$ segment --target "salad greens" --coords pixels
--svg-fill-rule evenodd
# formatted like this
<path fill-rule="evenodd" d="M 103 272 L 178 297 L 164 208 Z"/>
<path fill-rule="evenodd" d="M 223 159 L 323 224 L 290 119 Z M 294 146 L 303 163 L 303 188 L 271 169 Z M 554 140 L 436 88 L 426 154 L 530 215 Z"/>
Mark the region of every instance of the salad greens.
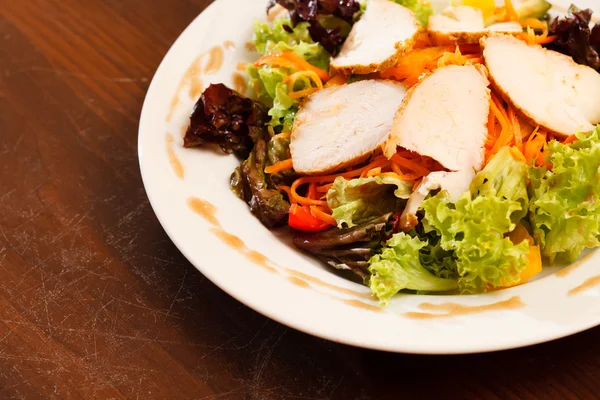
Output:
<path fill-rule="evenodd" d="M 289 17 L 276 19 L 272 25 L 261 22 L 255 22 L 253 42 L 256 48 L 263 56 L 283 51 L 293 51 L 311 64 L 324 70 L 328 69 L 330 54 L 320 45 L 312 41 L 308 31 L 308 22 L 300 23 L 292 29 Z M 299 104 L 298 100 L 291 98 L 288 94 L 289 89 L 288 84 L 283 82 L 285 78 L 291 75 L 294 71 L 288 68 L 265 65 L 259 67 L 251 65 L 246 69 L 250 77 L 249 86 L 254 89 L 258 100 L 270 108 L 268 114 L 271 118 L 269 125 L 274 127 L 278 131 L 290 131 Z M 298 80 L 295 89 L 300 90 L 312 87 L 310 81 L 304 80 Z"/>
<path fill-rule="evenodd" d="M 458 282 L 461 293 L 474 293 L 483 292 L 489 289 L 518 283 L 521 271 L 526 267 L 529 244 L 525 242 L 515 245 L 504 235 L 515 228 L 515 224 L 511 222 L 511 215 L 522 207 L 518 202 L 492 195 L 479 196 L 472 199 L 469 193 L 462 196 L 456 203 L 452 203 L 443 192 L 423 202 L 425 214 L 423 223 L 427 232 L 433 231 L 440 235 L 440 245 L 443 250 L 453 251 L 456 258 L 456 270 L 459 276 Z"/>
<path fill-rule="evenodd" d="M 269 7 L 279 4 L 289 10 L 289 15 L 269 23 L 255 22 L 253 43 L 262 57 L 258 62 L 247 66 L 250 87 L 254 89 L 256 101 L 244 97 L 223 85 L 211 85 L 196 103 L 184 141 L 186 148 L 215 142 L 225 152 L 234 154 L 243 161 L 231 176 L 230 188 L 250 206 L 251 211 L 268 228 L 284 225 L 300 229 L 291 223 L 295 206 L 309 218 L 315 218 L 314 209 L 328 218 L 315 220 L 322 231 L 310 232 L 294 231 L 293 244 L 335 268 L 352 271 L 363 280 L 384 305 L 399 291 L 479 293 L 522 283 L 541 270 L 542 256 L 551 263 L 576 261 L 584 249 L 600 246 L 600 124 L 591 133 L 580 133 L 564 144 L 554 140 L 541 149 L 538 161 L 545 155 L 544 166 L 527 165 L 522 154 L 503 147 L 473 179 L 467 192 L 452 200 L 446 191 L 433 192 L 422 202 L 416 215 L 420 222 L 409 232 L 399 232 L 401 213 L 413 191 L 414 181 L 406 181 L 388 172 L 352 179 L 337 176 L 324 196 L 322 182 L 315 180 L 293 185 L 298 177 L 291 166 L 290 133 L 300 102 L 299 92 L 318 85 L 296 69 L 304 61 L 317 68 L 325 83 L 331 56 L 337 54 L 354 23 L 359 20 L 366 7 L 367 0 L 270 0 Z M 549 33 L 559 38 L 546 46 L 571 56 L 578 62 L 600 69 L 600 26 L 589 29 L 590 11 L 572 7 L 568 17 L 554 20 Z M 515 9 L 519 17 L 544 17 L 550 5 L 544 0 L 525 0 Z M 421 0 L 391 0 L 412 10 L 424 27 L 433 11 L 428 1 Z M 462 4 L 494 6 L 492 1 L 462 0 Z M 299 198 L 305 196 L 313 203 L 304 204 Z M 359 80 L 362 76 L 350 76 L 348 82 Z M 265 168 L 276 164 L 271 173 L 266 173 Z M 303 184 L 310 188 L 293 192 Z"/>
<path fill-rule="evenodd" d="M 424 291 L 450 291 L 458 289 L 458 285 L 456 279 L 446 279 L 435 276 L 423 266 L 420 251 L 429 244 L 416 237 L 412 237 L 402 232 L 394 235 L 387 243 L 381 254 L 373 256 L 369 262 L 369 270 L 371 274 L 369 281 L 369 285 L 373 293 L 379 298 L 383 306 L 399 291 L 405 289 Z"/>
<path fill-rule="evenodd" d="M 320 44 L 330 53 L 335 56 L 346 38 L 350 30 L 350 26 L 358 17 L 360 13 L 360 6 L 358 0 L 269 0 L 267 11 L 278 4 L 288 10 L 291 22 L 294 27 L 298 24 L 304 22 L 308 24 L 308 30 L 313 41 Z"/>
<path fill-rule="evenodd" d="M 364 279 L 368 278 L 369 260 L 381 250 L 383 241 L 387 233 L 391 228 L 392 212 L 369 219 L 351 228 L 331 229 L 315 233 L 295 232 L 293 242 L 295 246 L 315 256 L 335 269 L 349 270 Z"/>
<path fill-rule="evenodd" d="M 595 24 L 592 30 L 589 26 L 593 11 L 590 9 L 580 9 L 572 4 L 568 11 L 568 15 L 562 18 L 556 17 L 550 27 L 550 34 L 556 36 L 556 40 L 546 45 L 547 48 L 554 50 L 572 57 L 574 61 L 580 64 L 587 65 L 600 72 L 600 24 Z"/>
<path fill-rule="evenodd" d="M 515 245 L 505 235 L 515 229 L 514 217 L 527 210 L 528 199 L 525 179 L 526 165 L 513 158 L 508 148 L 503 148 L 474 179 L 470 192 L 465 193 L 457 202 L 451 202 L 446 192 L 441 192 L 425 201 L 420 208 L 424 211 L 422 236 L 413 231 L 409 241 L 403 233 L 397 233 L 387 245 L 382 254 L 371 259 L 371 272 L 382 277 L 370 281 L 370 287 L 383 303 L 399 290 L 406 289 L 425 291 L 449 291 L 447 285 L 439 285 L 441 277 L 455 277 L 454 283 L 461 293 L 478 293 L 493 288 L 512 285 L 519 282 L 522 270 L 527 266 L 529 247 L 527 240 Z M 415 272 L 417 267 L 430 273 L 418 273 L 418 284 L 406 278 L 406 270 Z M 409 257 L 392 256 L 399 252 L 412 252 L 413 256 Z M 418 250 L 419 262 L 414 261 Z M 385 291 L 383 285 L 390 285 Z M 394 248 L 393 252 L 386 251 Z"/>
<path fill-rule="evenodd" d="M 390 176 L 377 176 L 347 180 L 342 177 L 337 177 L 327 193 L 327 201 L 330 209 L 340 228 L 344 226 L 351 227 L 362 220 L 401 209 L 404 202 L 400 199 L 407 199 L 412 191 L 412 184 Z"/>
<path fill-rule="evenodd" d="M 534 236 L 542 246 L 542 255 L 548 258 L 551 263 L 555 261 L 570 263 L 576 260 L 585 248 L 599 247 L 600 243 L 600 125 L 590 134 L 577 134 L 578 141 L 565 145 L 554 141 L 550 143 L 550 153 L 549 160 L 552 165 L 552 170 L 548 170 L 544 167 L 533 168 L 530 173 L 531 185 L 530 190 L 532 199 L 530 204 L 531 220 Z"/>

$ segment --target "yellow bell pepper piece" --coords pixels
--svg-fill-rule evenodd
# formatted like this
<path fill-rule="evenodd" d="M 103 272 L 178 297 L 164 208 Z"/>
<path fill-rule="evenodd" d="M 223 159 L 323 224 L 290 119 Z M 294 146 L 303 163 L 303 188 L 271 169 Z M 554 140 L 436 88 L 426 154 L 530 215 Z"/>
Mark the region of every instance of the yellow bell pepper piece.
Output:
<path fill-rule="evenodd" d="M 494 0 L 461 0 L 455 1 L 455 5 L 460 5 L 467 6 L 480 9 L 483 14 L 484 20 L 493 17 L 496 10 L 496 6 Z"/>
<path fill-rule="evenodd" d="M 518 244 L 525 240 L 529 241 L 528 263 L 524 270 L 521 273 L 519 282 L 511 286 L 521 285 L 542 271 L 542 263 L 540 247 L 535 245 L 534 239 L 531 236 L 525 227 L 520 222 L 513 231 L 507 235 L 514 244 Z"/>

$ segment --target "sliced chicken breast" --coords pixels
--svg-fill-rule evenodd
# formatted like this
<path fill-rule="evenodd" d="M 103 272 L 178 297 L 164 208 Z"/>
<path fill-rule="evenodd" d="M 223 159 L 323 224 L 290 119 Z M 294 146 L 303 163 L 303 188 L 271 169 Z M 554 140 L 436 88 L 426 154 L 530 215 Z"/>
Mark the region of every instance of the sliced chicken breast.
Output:
<path fill-rule="evenodd" d="M 353 74 L 366 74 L 383 70 L 393 65 L 399 56 L 412 49 L 418 35 L 420 26 L 413 12 L 407 8 L 389 0 L 368 0 L 367 9 L 362 17 L 353 27 L 338 56 L 331 60 L 331 70 L 348 75 Z"/>
<path fill-rule="evenodd" d="M 394 117 L 406 94 L 406 89 L 402 84 L 384 80 L 364 80 L 350 84 L 323 89 L 310 96 L 302 106 L 295 117 L 290 146 L 294 170 L 301 174 L 319 174 L 334 171 L 361 161 L 379 149 L 388 136 Z"/>
<path fill-rule="evenodd" d="M 447 66 L 434 71 L 409 90 L 404 103 L 397 113 L 384 152 L 389 159 L 396 153 L 398 146 L 432 158 L 450 171 L 433 172 L 426 177 L 411 195 L 401 218 L 401 228 L 407 232 L 417 224 L 416 212 L 429 192 L 436 189 L 447 190 L 453 199 L 457 199 L 461 194 L 467 190 L 476 172 L 483 168 L 484 156 L 484 145 L 487 134 L 486 124 L 489 113 L 490 92 L 488 88 L 489 83 L 481 70 L 473 66 Z"/>
<path fill-rule="evenodd" d="M 535 125 L 539 125 L 560 136 L 568 136 L 580 131 L 585 132 L 592 130 L 594 125 L 600 122 L 600 74 L 591 68 L 575 63 L 572 58 L 536 45 L 529 45 L 510 36 L 498 35 L 482 39 L 481 43 L 484 49 L 483 56 L 488 69 L 492 83 L 504 97 Z"/>
<path fill-rule="evenodd" d="M 437 45 L 462 44 L 472 44 L 479 43 L 480 39 L 494 32 L 511 33 L 519 33 L 523 31 L 521 25 L 516 22 L 505 22 L 495 24 L 485 27 L 483 14 L 481 10 L 476 8 L 465 6 L 459 6 L 457 7 L 449 7 L 441 14 L 430 17 L 429 24 L 427 28 L 433 43 Z"/>
<path fill-rule="evenodd" d="M 475 66 L 468 65 L 464 66 L 447 66 L 436 70 L 411 88 L 407 93 L 406 100 L 397 113 L 385 149 L 385 154 L 389 158 L 401 147 L 432 158 L 451 171 L 470 169 L 480 169 L 484 159 L 484 144 L 487 133 L 486 123 L 488 119 L 490 98 L 489 83 L 483 73 Z"/>

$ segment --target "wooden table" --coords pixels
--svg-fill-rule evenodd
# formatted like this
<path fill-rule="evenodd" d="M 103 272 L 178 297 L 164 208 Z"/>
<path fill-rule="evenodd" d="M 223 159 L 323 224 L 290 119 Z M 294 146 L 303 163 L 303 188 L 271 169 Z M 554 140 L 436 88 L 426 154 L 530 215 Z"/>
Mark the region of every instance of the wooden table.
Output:
<path fill-rule="evenodd" d="M 217 399 L 345 399 L 488 398 L 493 399 L 600 398 L 600 328 L 562 340 L 525 349 L 490 354 L 446 357 L 397 355 L 363 350 L 318 339 L 282 326 L 246 308 L 210 283 L 179 253 L 160 227 L 146 198 L 139 172 L 136 152 L 138 117 L 150 78 L 172 42 L 210 0 L 0 0 L 0 399 L 68 398 Z"/>

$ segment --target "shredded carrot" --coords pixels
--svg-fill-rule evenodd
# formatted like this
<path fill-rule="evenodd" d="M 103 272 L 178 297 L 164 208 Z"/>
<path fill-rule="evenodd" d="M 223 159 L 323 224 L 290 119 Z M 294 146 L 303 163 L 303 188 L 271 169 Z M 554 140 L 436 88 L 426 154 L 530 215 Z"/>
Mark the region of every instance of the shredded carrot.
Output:
<path fill-rule="evenodd" d="M 322 81 L 329 81 L 330 77 L 329 73 L 321 69 L 314 66 L 309 63 L 296 53 L 292 51 L 285 51 L 281 53 L 281 56 L 293 62 L 298 66 L 300 70 L 313 71 L 319 76 Z"/>
<path fill-rule="evenodd" d="M 288 84 L 288 96 L 294 99 L 296 99 L 307 96 L 323 88 L 323 84 L 320 77 L 316 73 L 312 71 L 299 71 L 288 76 L 284 78 L 283 83 Z M 295 91 L 296 82 L 300 79 L 304 80 L 306 86 L 308 86 L 306 89 Z M 311 82 L 313 82 L 316 87 L 312 87 Z"/>
<path fill-rule="evenodd" d="M 404 174 L 402 170 L 400 168 L 396 163 L 392 163 L 391 166 L 393 172 L 402 177 L 404 176 Z"/>
<path fill-rule="evenodd" d="M 577 136 L 575 135 L 571 135 L 565 139 L 562 143 L 565 144 L 569 144 L 575 142 L 577 140 Z"/>
<path fill-rule="evenodd" d="M 495 117 L 494 113 L 491 109 L 491 103 L 490 106 L 490 111 L 488 117 L 488 122 L 487 126 L 488 132 L 488 136 L 486 144 L 491 144 L 490 148 L 491 147 L 493 147 L 493 144 L 497 138 L 495 126 Z"/>
<path fill-rule="evenodd" d="M 307 177 L 302 177 L 294 181 L 290 189 L 291 199 L 297 203 L 303 205 L 326 205 L 327 203 L 326 201 L 320 200 L 311 199 L 311 198 L 299 195 L 297 192 L 298 187 L 302 185 L 307 183 L 311 183 Z"/>
<path fill-rule="evenodd" d="M 548 30 L 547 25 L 543 30 L 542 34 L 536 35 L 534 30 L 531 26 L 527 26 L 526 32 L 521 33 L 515 36 L 531 45 L 539 45 L 551 43 L 558 37 L 554 36 L 548 36 Z"/>
<path fill-rule="evenodd" d="M 547 144 L 547 133 L 536 128 L 534 132 L 529 138 L 525 144 L 523 153 L 527 161 L 530 165 L 534 164 L 538 166 L 544 166 L 550 167 L 546 161 L 544 152 Z"/>
<path fill-rule="evenodd" d="M 547 37 L 537 36 L 536 39 L 536 44 L 541 44 L 539 45 L 553 43 L 557 38 L 557 36 L 553 35 L 551 36 L 545 36 Z"/>
<path fill-rule="evenodd" d="M 323 186 L 318 186 L 316 190 L 320 193 L 326 193 L 330 190 L 333 185 L 333 183 L 329 183 L 331 184 L 321 185 Z"/>
<path fill-rule="evenodd" d="M 323 84 L 321 79 L 318 74 L 313 71 L 300 71 L 292 74 L 284 78 L 283 83 L 291 83 L 290 86 L 293 90 L 293 88 L 298 79 L 305 79 L 310 86 L 310 81 L 314 82 L 315 86 L 319 89 L 323 89 Z"/>
<path fill-rule="evenodd" d="M 326 81 L 329 80 L 330 76 L 327 72 L 310 64 L 299 55 L 292 51 L 283 51 L 264 56 L 255 62 L 254 66 L 269 65 L 302 71 L 311 71 L 317 74 L 322 81 Z"/>
<path fill-rule="evenodd" d="M 292 158 L 277 162 L 272 165 L 265 168 L 264 172 L 268 174 L 275 174 L 282 171 L 292 169 L 293 167 Z"/>
<path fill-rule="evenodd" d="M 296 64 L 289 60 L 281 56 L 279 52 L 274 54 L 268 55 L 262 57 L 254 63 L 255 67 L 266 65 L 277 67 L 281 67 L 289 69 L 301 70 Z"/>
<path fill-rule="evenodd" d="M 292 91 L 288 93 L 288 96 L 293 99 L 296 99 L 308 96 L 318 91 L 320 89 L 316 88 L 311 88 L 299 91 L 296 92 Z"/>
<path fill-rule="evenodd" d="M 327 81 L 325 87 L 336 86 L 342 85 L 347 83 L 348 80 L 347 77 L 341 74 L 338 74 L 333 77 Z"/>
<path fill-rule="evenodd" d="M 315 200 L 320 198 L 320 196 L 317 191 L 317 184 L 313 182 L 312 181 L 309 185 L 306 196 L 311 199 L 313 199 Z"/>
<path fill-rule="evenodd" d="M 410 87 L 416 84 L 422 75 L 438 67 L 439 59 L 445 56 L 449 60 L 451 56 L 446 56 L 446 53 L 453 54 L 457 53 L 457 46 L 438 46 L 436 47 L 416 48 L 399 59 L 396 65 L 380 73 L 382 78 L 389 79 L 393 78 L 405 84 L 405 86 Z M 481 49 L 479 45 L 470 45 L 459 45 L 458 50 L 462 56 L 469 55 L 480 57 Z M 475 58 L 469 62 L 476 62 Z"/>
<path fill-rule="evenodd" d="M 505 111 L 501 101 L 492 92 L 490 106 L 491 110 L 495 118 L 499 121 L 501 128 L 500 133 L 496 138 L 495 131 L 495 126 L 493 129 L 494 133 L 493 134 L 486 144 L 489 150 L 486 152 L 485 157 L 487 163 L 502 147 L 510 145 L 515 139 L 514 135 L 515 131 L 512 125 L 511 120 Z M 489 136 L 490 123 L 488 119 L 488 134 Z M 520 138 L 520 131 L 519 136 Z"/>
<path fill-rule="evenodd" d="M 310 206 L 310 210 L 312 215 L 318 219 L 333 226 L 337 226 L 337 221 L 331 215 L 326 212 L 321 208 L 317 206 Z"/>
<path fill-rule="evenodd" d="M 406 158 L 402 157 L 398 154 L 395 154 L 391 157 L 391 161 L 397 164 L 401 167 L 407 168 L 421 176 L 427 176 L 431 171 L 419 164 L 413 161 Z"/>
<path fill-rule="evenodd" d="M 512 106 L 508 106 L 508 117 L 513 131 L 513 135 L 515 142 L 516 147 L 522 152 L 523 146 L 523 140 L 519 121 L 514 110 Z"/>

